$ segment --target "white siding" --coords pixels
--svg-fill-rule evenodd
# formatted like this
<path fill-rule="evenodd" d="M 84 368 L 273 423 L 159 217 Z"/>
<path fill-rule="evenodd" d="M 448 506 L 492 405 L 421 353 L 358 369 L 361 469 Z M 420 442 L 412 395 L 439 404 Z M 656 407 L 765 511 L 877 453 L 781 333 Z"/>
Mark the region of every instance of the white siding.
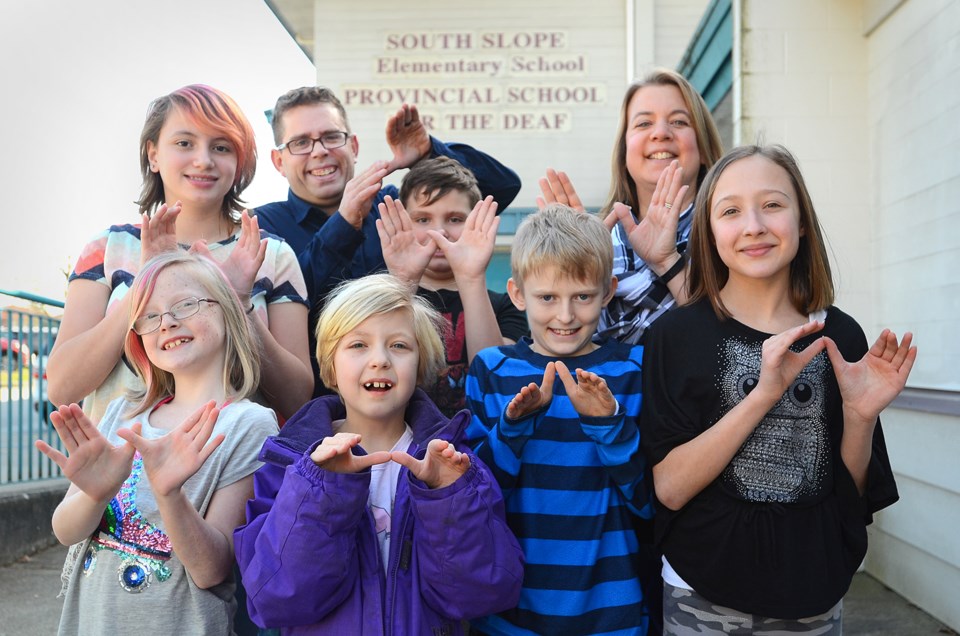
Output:
<path fill-rule="evenodd" d="M 960 106 L 960 2 L 944 0 L 912 0 L 901 5 L 869 35 L 868 118 L 871 147 L 872 188 L 868 199 L 874 211 L 874 267 L 878 288 L 875 298 L 876 316 L 886 318 L 884 324 L 898 331 L 913 329 L 922 353 L 911 378 L 911 386 L 960 390 L 960 333 L 956 328 L 960 307 Z"/>
<path fill-rule="evenodd" d="M 920 353 L 910 381 L 911 386 L 960 391 L 960 337 L 956 328 L 960 305 L 960 158 L 960 2 L 947 0 L 911 0 L 900 3 L 873 0 L 868 3 L 868 124 L 871 182 L 869 197 L 874 230 L 871 249 L 875 283 L 874 304 L 881 325 L 915 332 Z M 960 418 L 891 409 L 885 416 L 884 425 L 902 497 L 898 504 L 880 515 L 872 529 L 867 568 L 892 588 L 953 628 L 960 629 L 960 596 L 960 483 Z"/>
<path fill-rule="evenodd" d="M 870 546 L 865 563 L 866 569 L 892 589 L 955 629 L 960 628 L 960 607 L 957 603 L 960 586 L 960 542 L 957 529 L 960 525 L 960 471 L 957 467 L 957 458 L 960 454 L 960 438 L 957 418 L 939 415 L 890 409 L 883 416 L 884 429 L 901 497 L 897 504 L 878 514 L 870 529 Z"/>

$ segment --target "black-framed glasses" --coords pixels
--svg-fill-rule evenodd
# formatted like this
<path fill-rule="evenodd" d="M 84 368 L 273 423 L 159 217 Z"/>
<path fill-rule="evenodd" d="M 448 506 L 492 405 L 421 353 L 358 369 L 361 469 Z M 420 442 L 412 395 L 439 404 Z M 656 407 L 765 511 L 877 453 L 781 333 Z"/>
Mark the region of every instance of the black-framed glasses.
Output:
<path fill-rule="evenodd" d="M 312 153 L 316 143 L 320 143 L 325 149 L 330 150 L 344 146 L 352 134 L 341 131 L 332 131 L 322 134 L 319 138 L 302 137 L 296 138 L 279 145 L 276 150 L 280 151 L 287 149 L 292 155 L 306 155 Z"/>
<path fill-rule="evenodd" d="M 190 297 L 179 301 L 172 306 L 168 311 L 160 313 L 152 312 L 143 314 L 134 321 L 132 328 L 135 333 L 142 336 L 153 332 L 159 329 L 162 323 L 162 319 L 164 315 L 171 315 L 174 320 L 182 320 L 192 316 L 198 313 L 200 308 L 200 303 L 220 304 L 216 300 L 205 298 Z"/>

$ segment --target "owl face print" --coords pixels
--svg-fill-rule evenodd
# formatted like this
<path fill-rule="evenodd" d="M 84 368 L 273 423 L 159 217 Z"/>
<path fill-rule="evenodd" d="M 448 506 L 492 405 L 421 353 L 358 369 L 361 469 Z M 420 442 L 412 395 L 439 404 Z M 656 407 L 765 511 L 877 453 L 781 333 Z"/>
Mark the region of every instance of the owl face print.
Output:
<path fill-rule="evenodd" d="M 789 503 L 818 493 L 826 470 L 830 445 L 824 413 L 825 395 L 824 377 L 829 365 L 825 353 L 820 353 L 805 367 L 755 429 L 739 450 L 723 473 L 723 479 L 747 501 Z M 749 343 L 731 337 L 721 344 L 721 368 L 719 383 L 723 395 L 724 413 L 743 400 L 756 386 L 759 379 L 762 342 Z"/>

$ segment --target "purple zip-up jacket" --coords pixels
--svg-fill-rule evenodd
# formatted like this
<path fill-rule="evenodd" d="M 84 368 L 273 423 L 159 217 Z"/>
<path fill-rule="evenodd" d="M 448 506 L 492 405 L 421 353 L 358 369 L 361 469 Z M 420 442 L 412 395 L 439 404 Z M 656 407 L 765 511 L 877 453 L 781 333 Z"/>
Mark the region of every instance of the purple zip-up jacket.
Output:
<path fill-rule="evenodd" d="M 262 627 L 282 627 L 283 634 L 444 635 L 463 634 L 460 621 L 502 611 L 517 605 L 523 576 L 523 556 L 518 543 L 506 525 L 502 494 L 489 469 L 460 441 L 471 416 L 464 410 L 448 421 L 424 392 L 417 388 L 404 416 L 415 438 L 408 452 L 422 459 L 430 439 L 438 438 L 453 442 L 460 451 L 470 453 L 471 466 L 456 482 L 442 489 L 429 489 L 402 467 L 395 496 L 388 570 L 384 573 L 372 514 L 367 506 L 370 470 L 350 475 L 321 469 L 308 457 L 323 438 L 333 434 L 331 422 L 346 416 L 338 396 L 326 396 L 311 401 L 290 419 L 277 437 L 267 438 L 259 456 L 266 464 L 254 474 L 255 498 L 246 504 L 247 524 L 234 531 L 235 546 L 252 620 Z"/>

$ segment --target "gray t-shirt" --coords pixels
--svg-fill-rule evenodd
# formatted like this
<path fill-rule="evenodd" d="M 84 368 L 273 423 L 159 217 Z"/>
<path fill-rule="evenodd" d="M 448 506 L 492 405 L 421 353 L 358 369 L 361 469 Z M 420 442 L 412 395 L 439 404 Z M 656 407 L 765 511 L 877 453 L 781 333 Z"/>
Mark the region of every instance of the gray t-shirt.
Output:
<path fill-rule="evenodd" d="M 91 538 L 72 547 L 64 568 L 65 598 L 59 634 L 101 635 L 132 630 L 161 634 L 233 634 L 235 580 L 232 576 L 217 586 L 203 591 L 195 585 L 172 549 L 140 458 L 136 453 L 131 474 L 108 505 L 100 525 Z M 253 473 L 261 464 L 257 458 L 264 440 L 278 431 L 276 417 L 271 410 L 245 399 L 228 405 L 221 411 L 212 438 L 222 431 L 226 438 L 182 489 L 202 517 L 215 492 Z M 130 419 L 122 416 L 127 404 L 122 398 L 110 403 L 97 428 L 115 446 L 124 442 L 115 431 L 141 421 L 143 437 L 158 438 L 169 432 L 149 425 L 149 411 Z"/>

